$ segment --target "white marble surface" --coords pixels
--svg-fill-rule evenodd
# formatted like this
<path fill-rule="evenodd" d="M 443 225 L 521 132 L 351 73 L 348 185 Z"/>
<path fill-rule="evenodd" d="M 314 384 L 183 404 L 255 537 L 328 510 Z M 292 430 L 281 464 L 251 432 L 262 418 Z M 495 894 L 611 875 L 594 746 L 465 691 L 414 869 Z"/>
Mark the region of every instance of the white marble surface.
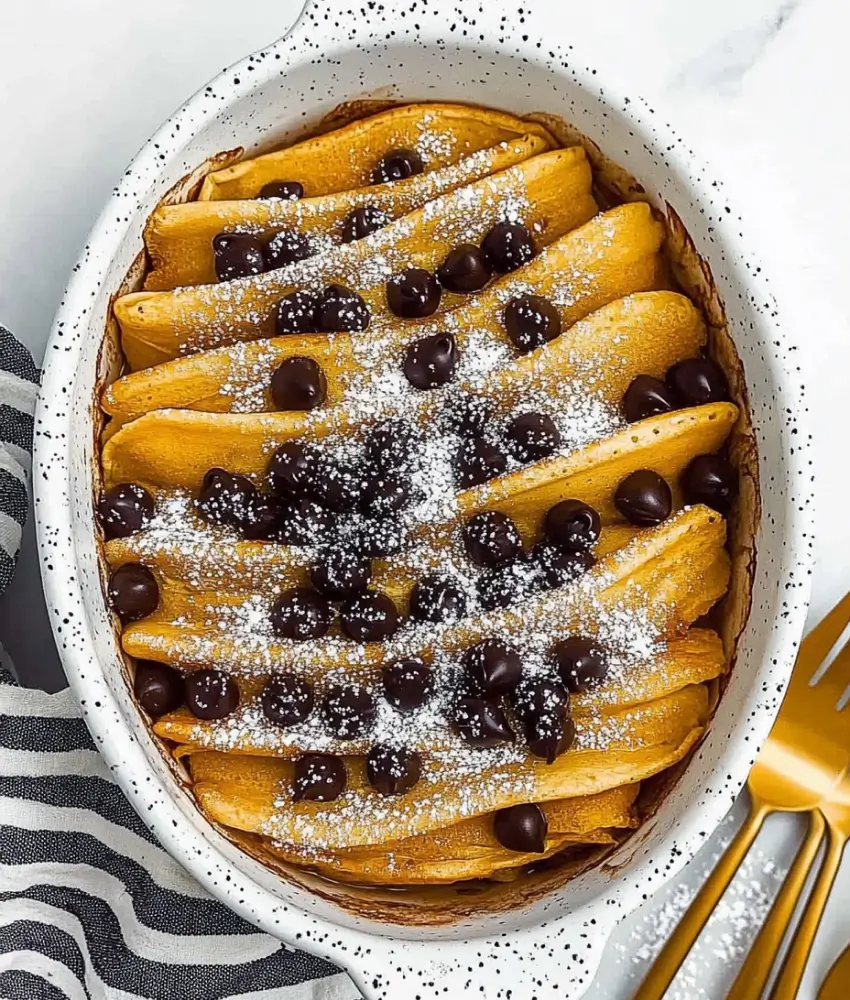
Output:
<path fill-rule="evenodd" d="M 642 0 L 589 4 L 572 0 L 530 0 L 591 64 L 625 91 L 645 95 L 712 164 L 757 233 L 786 325 L 797 329 L 804 346 L 817 459 L 819 527 L 812 621 L 817 620 L 850 585 L 850 519 L 846 515 L 850 478 L 846 456 L 847 373 L 850 369 L 850 322 L 845 302 L 850 224 L 850 130 L 846 129 L 850 74 L 845 42 L 848 16 L 845 0 Z M 0 132 L 5 147 L 0 175 L 0 316 L 39 356 L 67 274 L 115 180 L 149 133 L 189 94 L 225 65 L 284 32 L 300 8 L 300 0 L 252 0 L 235 6 L 231 0 L 150 0 L 135 5 L 105 0 L 38 0 L 4 5 L 0 49 Z M 794 822 L 775 821 L 760 840 L 757 853 L 672 994 L 679 1000 L 720 1000 L 738 958 L 790 857 L 797 832 Z M 649 954 L 717 852 L 712 843 L 671 888 L 653 899 L 615 933 L 590 996 L 595 1000 L 625 1000 L 632 995 Z M 61 682 L 38 581 L 32 535 L 28 536 L 18 579 L 0 604 L 0 638 L 11 651 L 26 680 L 55 686 Z M 850 861 L 832 899 L 800 997 L 811 1000 L 831 960 L 850 939 Z"/>

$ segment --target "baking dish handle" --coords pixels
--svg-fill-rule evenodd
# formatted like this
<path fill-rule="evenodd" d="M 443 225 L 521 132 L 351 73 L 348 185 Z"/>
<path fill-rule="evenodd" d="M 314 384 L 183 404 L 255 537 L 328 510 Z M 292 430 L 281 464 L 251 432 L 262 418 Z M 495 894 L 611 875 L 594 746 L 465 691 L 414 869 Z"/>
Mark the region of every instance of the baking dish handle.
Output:
<path fill-rule="evenodd" d="M 346 970 L 366 1000 L 402 1000 L 415 997 L 425 1000 L 444 1000 L 469 995 L 495 1000 L 579 1000 L 590 986 L 598 970 L 606 944 L 617 922 L 613 914 L 595 909 L 594 915 L 556 919 L 529 930 L 508 931 L 496 937 L 463 941 L 410 941 L 371 937 L 365 946 L 362 938 L 351 948 L 342 939 L 336 942 L 333 954 L 328 957 Z"/>

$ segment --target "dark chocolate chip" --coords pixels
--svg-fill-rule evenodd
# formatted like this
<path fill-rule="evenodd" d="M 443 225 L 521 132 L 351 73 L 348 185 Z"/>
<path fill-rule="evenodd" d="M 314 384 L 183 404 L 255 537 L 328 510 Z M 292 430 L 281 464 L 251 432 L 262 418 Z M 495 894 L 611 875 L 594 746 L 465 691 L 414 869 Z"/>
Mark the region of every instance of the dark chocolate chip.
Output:
<path fill-rule="evenodd" d="M 632 423 L 656 415 L 670 412 L 676 409 L 676 400 L 674 392 L 662 380 L 646 375 L 638 375 L 630 384 L 623 397 L 623 412 L 627 422 Z"/>
<path fill-rule="evenodd" d="M 388 596 L 376 590 L 366 590 L 353 598 L 343 606 L 340 617 L 343 634 L 360 643 L 379 642 L 393 635 L 398 627 L 399 617 L 396 606 Z"/>
<path fill-rule="evenodd" d="M 250 504 L 246 518 L 240 526 L 243 539 L 250 540 L 277 541 L 281 531 L 289 512 L 288 505 L 277 496 L 257 493 Z"/>
<path fill-rule="evenodd" d="M 515 689 L 522 676 L 522 664 L 519 654 L 513 647 L 502 641 L 495 639 L 486 639 L 468 649 L 463 658 L 463 665 L 472 682 L 474 690 L 486 694 L 503 694 Z"/>
<path fill-rule="evenodd" d="M 364 238 L 384 227 L 392 220 L 384 210 L 371 205 L 367 205 L 351 211 L 343 222 L 342 235 L 342 242 L 347 244 Z"/>
<path fill-rule="evenodd" d="M 320 638 L 327 633 L 333 620 L 334 611 L 326 600 L 314 590 L 304 587 L 296 587 L 285 591 L 275 601 L 272 611 L 272 624 L 274 632 L 277 636 L 288 639 L 301 641 Z"/>
<path fill-rule="evenodd" d="M 506 430 L 506 447 L 519 462 L 529 462 L 536 461 L 552 455 L 561 444 L 561 434 L 550 416 L 541 413 L 529 412 L 518 415 L 511 420 Z"/>
<path fill-rule="evenodd" d="M 334 755 L 315 753 L 309 753 L 296 758 L 294 763 L 293 798 L 297 801 L 304 800 L 322 802 L 334 801 L 345 791 L 347 780 L 346 770 L 342 759 Z"/>
<path fill-rule="evenodd" d="M 482 241 L 481 248 L 485 261 L 492 271 L 502 274 L 514 271 L 531 261 L 536 253 L 536 246 L 531 232 L 525 225 L 518 223 L 500 222 L 495 225 Z"/>
<path fill-rule="evenodd" d="M 201 489 L 195 504 L 195 508 L 199 516 L 209 523 L 240 528 L 251 521 L 251 510 L 257 499 L 257 489 L 247 477 L 218 468 L 211 468 L 204 476 Z"/>
<path fill-rule="evenodd" d="M 371 748 L 366 759 L 366 771 L 369 782 L 378 792 L 385 796 L 392 796 L 402 794 L 410 790 L 418 781 L 421 775 L 422 765 L 421 757 L 417 752 L 401 747 L 394 747 L 386 745 L 376 745 Z"/>
<path fill-rule="evenodd" d="M 288 294 L 279 301 L 275 314 L 275 336 L 311 334 L 319 331 L 316 315 L 318 304 L 318 298 L 309 292 L 300 290 Z"/>
<path fill-rule="evenodd" d="M 498 511 L 485 511 L 471 517 L 463 526 L 463 539 L 466 550 L 473 562 L 480 566 L 491 567 L 514 560 L 521 550 L 522 542 L 517 528 L 510 516 Z"/>
<path fill-rule="evenodd" d="M 456 339 L 452 333 L 439 333 L 434 335 L 421 338 L 413 342 L 407 349 L 403 366 L 404 375 L 413 387 L 420 390 L 427 390 L 444 385 L 452 379 L 459 360 L 459 354 Z"/>
<path fill-rule="evenodd" d="M 413 619 L 420 622 L 442 623 L 457 621 L 466 614 L 467 606 L 466 595 L 457 581 L 450 577 L 433 574 L 424 577 L 415 584 L 411 592 L 409 606 L 410 614 Z"/>
<path fill-rule="evenodd" d="M 494 404 L 488 397 L 473 395 L 464 395 L 459 398 L 449 400 L 440 416 L 440 426 L 448 433 L 453 433 L 463 437 L 478 437 L 482 436 L 494 412 Z"/>
<path fill-rule="evenodd" d="M 386 287 L 387 306 L 394 315 L 407 319 L 427 317 L 435 313 L 440 305 L 442 289 L 434 274 L 422 268 L 413 267 L 391 278 Z"/>
<path fill-rule="evenodd" d="M 314 409 L 324 404 L 327 398 L 327 379 L 321 367 L 313 358 L 296 356 L 284 359 L 271 375 L 271 394 L 277 409 L 283 411 L 305 411 Z"/>
<path fill-rule="evenodd" d="M 409 480 L 398 473 L 389 472 L 374 476 L 366 484 L 361 500 L 361 508 L 366 515 L 374 517 L 384 517 L 397 513 L 409 505 L 412 495 L 411 486 Z"/>
<path fill-rule="evenodd" d="M 183 703 L 185 687 L 183 678 L 179 671 L 165 664 L 156 661 L 142 660 L 137 662 L 134 683 L 134 692 L 142 709 L 154 718 L 158 718 L 177 709 Z"/>
<path fill-rule="evenodd" d="M 154 575 L 147 567 L 134 563 L 127 563 L 112 571 L 107 588 L 110 607 L 116 612 L 123 623 L 130 623 L 149 616 L 156 610 L 159 600 L 159 589 Z"/>
<path fill-rule="evenodd" d="M 532 754 L 545 760 L 550 764 L 572 747 L 576 736 L 576 727 L 571 717 L 563 715 L 557 711 L 550 711 L 528 720 L 525 727 L 527 744 Z"/>
<path fill-rule="evenodd" d="M 507 607 L 528 597 L 536 588 L 535 578 L 537 574 L 534 564 L 522 556 L 514 561 L 487 570 L 480 575 L 477 582 L 478 599 L 481 606 L 486 611 Z"/>
<path fill-rule="evenodd" d="M 423 162 L 419 154 L 414 150 L 399 147 L 388 152 L 375 169 L 372 180 L 376 184 L 402 180 L 422 173 L 424 168 Z"/>
<path fill-rule="evenodd" d="M 728 382 L 724 373 L 718 364 L 708 358 L 693 358 L 678 363 L 669 368 L 664 380 L 678 399 L 688 406 L 694 406 L 723 401 L 729 398 Z"/>
<path fill-rule="evenodd" d="M 283 727 L 293 726 L 305 720 L 314 708 L 314 693 L 312 685 L 307 681 L 291 673 L 276 674 L 266 684 L 260 697 L 264 716 L 276 725 Z"/>
<path fill-rule="evenodd" d="M 540 806 L 534 803 L 516 805 L 497 811 L 494 818 L 494 834 L 499 844 L 508 850 L 526 854 L 531 853 L 544 853 L 546 849 L 546 837 L 548 830 L 548 822 Z"/>
<path fill-rule="evenodd" d="M 404 468 L 409 465 L 418 439 L 418 433 L 408 422 L 398 419 L 391 419 L 375 426 L 368 433 L 366 440 L 366 456 L 369 463 L 375 470 L 386 471 Z"/>
<path fill-rule="evenodd" d="M 287 498 L 292 497 L 308 497 L 314 490 L 320 466 L 320 452 L 314 445 L 295 441 L 288 441 L 281 445 L 273 454 L 268 467 L 269 480 L 273 490 L 280 496 Z"/>
<path fill-rule="evenodd" d="M 450 251 L 438 269 L 437 276 L 441 285 L 450 291 L 463 294 L 479 291 L 487 284 L 491 277 L 491 271 L 480 248 L 472 244 L 463 244 Z"/>
<path fill-rule="evenodd" d="M 608 671 L 608 660 L 604 650 L 597 641 L 583 637 L 570 637 L 555 644 L 552 653 L 561 678 L 571 693 L 575 694 L 584 692 L 604 680 Z"/>
<path fill-rule="evenodd" d="M 431 669 L 420 660 L 415 658 L 400 660 L 383 669 L 383 684 L 385 697 L 390 704 L 399 711 L 408 712 L 423 706 L 432 695 L 434 688 L 434 678 Z"/>
<path fill-rule="evenodd" d="M 262 273 L 266 266 L 263 244 L 257 236 L 250 234 L 232 233 L 234 234 L 222 233 L 213 238 L 213 246 L 215 270 L 219 281 L 228 281 Z"/>
<path fill-rule="evenodd" d="M 302 184 L 296 181 L 272 181 L 265 184 L 261 189 L 257 197 L 260 199 L 279 199 L 292 201 L 299 200 L 304 197 L 304 189 Z"/>
<path fill-rule="evenodd" d="M 457 484 L 462 489 L 467 489 L 491 480 L 505 472 L 507 465 L 507 458 L 493 443 L 482 437 L 474 437 L 463 441 L 458 451 L 455 464 Z"/>
<path fill-rule="evenodd" d="M 454 709 L 454 727 L 464 741 L 477 748 L 491 748 L 515 739 L 502 707 L 492 701 L 481 698 L 465 697 L 458 700 Z"/>
<path fill-rule="evenodd" d="M 335 684 L 330 687 L 322 703 L 322 713 L 324 721 L 332 735 L 339 739 L 351 740 L 364 735 L 373 725 L 376 709 L 374 698 L 365 688 Z"/>
<path fill-rule="evenodd" d="M 323 332 L 358 332 L 367 329 L 370 321 L 369 307 L 360 295 L 345 286 L 338 284 L 333 284 L 326 287 L 318 297 L 315 316 L 318 329 Z"/>
<path fill-rule="evenodd" d="M 504 312 L 504 322 L 506 331 L 513 344 L 521 351 L 525 353 L 537 348 L 559 336 L 561 332 L 560 314 L 552 302 L 542 296 L 529 294 L 516 297 L 509 302 Z"/>
<path fill-rule="evenodd" d="M 197 718 L 204 720 L 219 720 L 233 713 L 239 704 L 239 689 L 234 679 L 224 672 L 212 669 L 189 672 L 185 680 L 185 691 L 186 703 L 191 713 Z"/>
<path fill-rule="evenodd" d="M 406 535 L 404 528 L 401 524 L 390 518 L 363 518 L 356 527 L 352 543 L 356 551 L 366 558 L 379 558 L 395 555 L 402 550 Z"/>
<path fill-rule="evenodd" d="M 701 503 L 709 506 L 723 515 L 727 515 L 738 492 L 738 474 L 729 461 L 715 453 L 696 456 L 682 474 L 681 484 L 687 504 Z"/>
<path fill-rule="evenodd" d="M 98 513 L 106 540 L 126 537 L 140 530 L 152 516 L 154 511 L 154 500 L 146 489 L 134 483 L 121 483 L 103 492 L 98 503 Z"/>
<path fill-rule="evenodd" d="M 363 487 L 362 472 L 325 456 L 320 461 L 312 492 L 312 496 L 323 506 L 338 513 L 352 511 L 359 505 L 362 495 Z"/>
<path fill-rule="evenodd" d="M 672 494 L 669 484 L 654 471 L 644 469 L 633 472 L 620 483 L 615 493 L 615 505 L 628 522 L 638 526 L 654 526 L 660 524 L 670 515 L 672 508 Z"/>
<path fill-rule="evenodd" d="M 595 558 L 589 550 L 581 549 L 575 551 L 565 550 L 550 542 L 539 542 L 532 551 L 532 559 L 539 569 L 546 589 L 562 587 L 574 582 L 595 564 Z"/>
<path fill-rule="evenodd" d="M 292 230 L 283 230 L 271 238 L 265 249 L 265 266 L 266 272 L 276 270 L 306 259 L 316 253 L 309 239 L 305 234 Z"/>
<path fill-rule="evenodd" d="M 567 551 L 578 551 L 590 549 L 598 540 L 601 532 L 601 520 L 597 511 L 592 506 L 575 499 L 566 499 L 556 504 L 547 512 L 545 520 L 545 532 L 548 539 L 554 544 Z"/>

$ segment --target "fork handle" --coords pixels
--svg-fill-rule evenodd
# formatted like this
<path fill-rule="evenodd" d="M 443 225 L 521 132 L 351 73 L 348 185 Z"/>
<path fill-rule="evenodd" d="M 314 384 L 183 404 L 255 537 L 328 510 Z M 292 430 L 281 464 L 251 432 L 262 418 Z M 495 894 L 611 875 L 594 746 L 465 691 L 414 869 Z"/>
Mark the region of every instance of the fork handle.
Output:
<path fill-rule="evenodd" d="M 669 938 L 653 964 L 646 978 L 635 996 L 635 1000 L 661 1000 L 750 848 L 766 818 L 773 810 L 762 802 L 753 799 L 750 813 L 741 828 L 692 902 L 687 912 Z"/>
<path fill-rule="evenodd" d="M 805 969 L 813 942 L 836 875 L 840 865 L 846 840 L 830 825 L 826 854 L 808 902 L 782 966 L 779 977 L 770 995 L 770 1000 L 795 1000 Z"/>
<path fill-rule="evenodd" d="M 726 1000 L 757 1000 L 761 997 L 774 965 L 786 932 L 790 924 L 807 879 L 815 863 L 825 833 L 826 823 L 821 813 L 816 810 L 810 814 L 807 834 L 767 918 L 734 982 Z"/>

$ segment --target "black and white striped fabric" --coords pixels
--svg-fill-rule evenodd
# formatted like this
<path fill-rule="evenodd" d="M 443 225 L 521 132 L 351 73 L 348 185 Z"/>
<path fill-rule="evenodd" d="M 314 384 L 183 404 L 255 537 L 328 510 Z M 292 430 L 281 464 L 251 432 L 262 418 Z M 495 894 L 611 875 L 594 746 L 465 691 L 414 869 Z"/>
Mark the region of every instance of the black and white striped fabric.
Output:
<path fill-rule="evenodd" d="M 0 647 L 0 1000 L 330 1000 L 356 1000 L 360 995 L 348 977 L 326 962 L 285 948 L 280 941 L 256 930 L 212 898 L 160 848 L 113 781 L 94 747 L 69 689 L 54 696 L 17 686 Z M 13 571 L 27 509 L 26 485 L 32 434 L 32 416 L 38 373 L 25 349 L 0 326 L 0 590 L 5 589 Z"/>

